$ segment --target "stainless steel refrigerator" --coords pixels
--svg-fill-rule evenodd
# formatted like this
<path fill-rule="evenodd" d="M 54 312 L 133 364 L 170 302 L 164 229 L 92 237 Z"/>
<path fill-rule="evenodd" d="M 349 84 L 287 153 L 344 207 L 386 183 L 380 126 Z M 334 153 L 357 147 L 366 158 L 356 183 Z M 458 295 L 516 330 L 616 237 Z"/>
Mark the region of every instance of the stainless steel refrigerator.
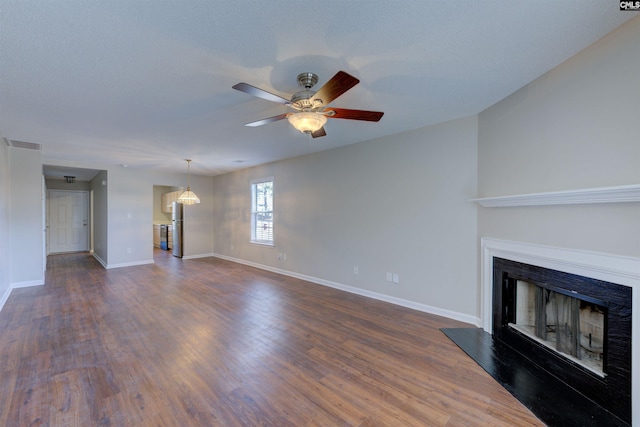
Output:
<path fill-rule="evenodd" d="M 180 257 L 180 259 L 183 255 L 183 231 L 184 209 L 183 203 L 173 202 L 172 207 L 172 229 L 173 237 L 172 252 L 173 256 Z"/>

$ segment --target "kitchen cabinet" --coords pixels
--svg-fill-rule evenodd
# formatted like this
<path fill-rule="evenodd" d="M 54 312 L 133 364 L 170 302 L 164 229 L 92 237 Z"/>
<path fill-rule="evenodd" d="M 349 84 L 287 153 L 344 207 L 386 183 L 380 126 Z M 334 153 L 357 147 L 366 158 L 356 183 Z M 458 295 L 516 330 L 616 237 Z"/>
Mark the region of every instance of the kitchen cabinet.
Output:
<path fill-rule="evenodd" d="M 170 192 L 162 194 L 161 199 L 161 211 L 164 213 L 171 213 L 172 211 L 172 203 L 176 201 L 177 201 L 178 197 L 179 197 L 180 193 L 179 191 L 172 191 L 174 192 Z"/>
<path fill-rule="evenodd" d="M 168 197 L 169 193 L 163 193 L 161 196 L 161 211 L 164 213 L 170 213 L 171 211 L 169 210 L 168 201 Z"/>

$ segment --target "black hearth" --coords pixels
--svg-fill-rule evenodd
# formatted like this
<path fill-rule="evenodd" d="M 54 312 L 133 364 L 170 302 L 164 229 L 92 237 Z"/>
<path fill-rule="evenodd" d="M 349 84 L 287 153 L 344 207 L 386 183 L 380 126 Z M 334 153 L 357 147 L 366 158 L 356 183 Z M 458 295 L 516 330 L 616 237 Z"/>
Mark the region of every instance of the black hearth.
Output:
<path fill-rule="evenodd" d="M 506 351 L 513 349 L 526 357 L 532 364 L 549 373 L 597 404 L 626 422 L 631 423 L 631 360 L 632 288 L 625 286 L 494 257 L 493 314 L 493 336 L 506 344 Z"/>

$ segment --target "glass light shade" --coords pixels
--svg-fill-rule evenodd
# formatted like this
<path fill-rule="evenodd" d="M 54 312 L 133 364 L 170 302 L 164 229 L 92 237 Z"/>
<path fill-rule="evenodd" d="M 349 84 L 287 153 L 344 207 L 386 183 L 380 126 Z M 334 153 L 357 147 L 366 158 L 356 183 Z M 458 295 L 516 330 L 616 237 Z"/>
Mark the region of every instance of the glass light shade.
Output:
<path fill-rule="evenodd" d="M 187 187 L 187 190 L 182 193 L 177 200 L 178 203 L 181 203 L 187 205 L 191 205 L 200 203 L 200 200 L 196 194 Z"/>
<path fill-rule="evenodd" d="M 288 120 L 294 128 L 306 134 L 310 134 L 320 129 L 325 125 L 327 121 L 327 117 L 325 115 L 313 112 L 298 112 L 288 116 Z"/>

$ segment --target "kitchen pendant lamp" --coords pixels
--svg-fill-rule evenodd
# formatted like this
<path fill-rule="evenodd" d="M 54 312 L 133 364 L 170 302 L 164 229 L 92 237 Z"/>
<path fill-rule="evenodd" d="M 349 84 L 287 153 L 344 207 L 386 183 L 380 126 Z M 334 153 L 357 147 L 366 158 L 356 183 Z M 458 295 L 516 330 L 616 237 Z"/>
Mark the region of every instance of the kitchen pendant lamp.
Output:
<path fill-rule="evenodd" d="M 185 191 L 178 197 L 177 202 L 183 204 L 187 205 L 191 205 L 200 203 L 200 199 L 198 197 L 190 188 L 190 165 L 191 159 L 184 159 L 187 161 L 188 169 L 188 183 L 187 190 Z"/>

